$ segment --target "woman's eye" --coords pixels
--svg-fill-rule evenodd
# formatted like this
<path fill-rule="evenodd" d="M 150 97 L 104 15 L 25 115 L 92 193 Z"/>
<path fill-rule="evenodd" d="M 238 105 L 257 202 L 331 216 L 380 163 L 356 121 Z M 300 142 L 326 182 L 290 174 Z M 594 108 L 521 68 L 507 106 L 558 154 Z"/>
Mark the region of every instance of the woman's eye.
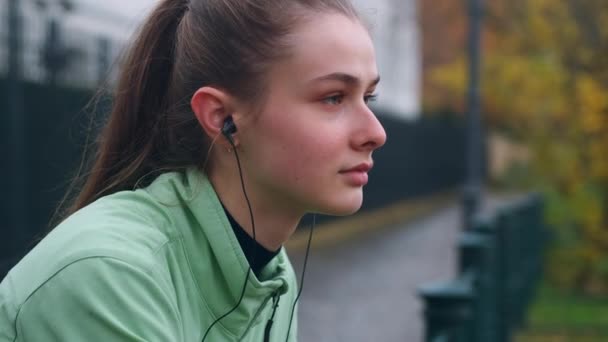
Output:
<path fill-rule="evenodd" d="M 334 105 L 338 105 L 342 103 L 344 96 L 345 95 L 337 94 L 339 95 L 335 95 L 327 97 L 322 100 L 324 103 Z"/>
<path fill-rule="evenodd" d="M 377 100 L 378 96 L 377 94 L 372 94 L 368 95 L 365 95 L 364 98 L 365 103 L 367 104 L 371 102 L 373 102 Z"/>

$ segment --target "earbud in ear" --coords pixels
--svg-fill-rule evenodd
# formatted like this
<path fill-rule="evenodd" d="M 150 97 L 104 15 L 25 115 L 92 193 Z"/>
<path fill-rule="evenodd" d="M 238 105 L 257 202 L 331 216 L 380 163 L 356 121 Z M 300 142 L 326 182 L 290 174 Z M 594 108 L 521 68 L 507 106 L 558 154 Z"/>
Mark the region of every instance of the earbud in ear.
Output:
<path fill-rule="evenodd" d="M 232 135 L 233 134 L 237 132 L 237 128 L 232 118 L 232 116 L 228 116 L 224 121 L 222 129 L 222 134 L 233 144 Z"/>

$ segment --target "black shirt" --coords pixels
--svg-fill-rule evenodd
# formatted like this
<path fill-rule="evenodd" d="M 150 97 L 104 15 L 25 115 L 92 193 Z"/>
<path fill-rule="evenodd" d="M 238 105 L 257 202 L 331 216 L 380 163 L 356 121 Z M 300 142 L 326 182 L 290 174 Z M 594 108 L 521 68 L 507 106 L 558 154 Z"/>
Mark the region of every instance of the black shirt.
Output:
<path fill-rule="evenodd" d="M 260 272 L 268 263 L 275 256 L 279 253 L 280 249 L 271 252 L 261 245 L 250 236 L 247 233 L 234 219 L 230 213 L 223 207 L 225 213 L 244 253 L 255 275 L 259 278 Z"/>

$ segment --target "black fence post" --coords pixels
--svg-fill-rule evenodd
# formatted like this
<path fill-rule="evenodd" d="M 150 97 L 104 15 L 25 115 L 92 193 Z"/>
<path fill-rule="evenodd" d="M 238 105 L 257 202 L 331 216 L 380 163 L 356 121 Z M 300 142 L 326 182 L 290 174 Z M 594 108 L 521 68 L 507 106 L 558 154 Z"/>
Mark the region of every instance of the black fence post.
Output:
<path fill-rule="evenodd" d="M 510 315 L 511 313 L 510 330 L 516 329 L 522 326 L 524 319 L 524 312 L 526 305 L 526 301 L 524 295 L 527 277 L 526 266 L 527 262 L 525 258 L 524 249 L 525 240 L 529 231 L 525 229 L 527 225 L 525 220 L 526 200 L 524 199 L 515 203 L 511 208 L 512 210 L 508 219 L 508 225 L 509 229 L 508 234 L 509 239 L 508 242 L 509 249 L 508 258 L 509 269 L 508 273 L 509 279 L 508 283 L 510 287 L 509 291 L 510 297 L 509 305 L 511 306 Z"/>
<path fill-rule="evenodd" d="M 459 242 L 460 256 L 460 274 L 468 273 L 472 274 L 472 298 L 473 316 L 467 327 L 470 342 L 479 342 L 490 341 L 488 338 L 488 330 L 493 320 L 487 312 L 492 310 L 490 296 L 491 298 L 491 277 L 489 265 L 489 259 L 490 247 L 489 240 L 485 235 L 475 232 L 472 229 L 468 232 L 464 232 L 461 237 Z"/>
<path fill-rule="evenodd" d="M 423 298 L 425 307 L 424 315 L 426 324 L 425 339 L 426 342 L 448 341 L 453 342 L 470 342 L 469 333 L 466 327 L 470 324 L 473 317 L 473 303 L 472 274 L 468 273 L 452 282 L 435 285 L 429 285 L 421 287 L 419 291 L 420 296 Z"/>
<path fill-rule="evenodd" d="M 508 258 L 509 252 L 508 247 L 509 247 L 510 223 L 509 221 L 512 209 L 508 207 L 500 209 L 497 215 L 496 230 L 496 242 L 495 246 L 496 260 L 496 297 L 498 324 L 498 337 L 497 342 L 511 342 L 510 325 L 510 321 L 512 316 L 510 303 L 511 299 L 511 289 L 510 263 Z"/>
<path fill-rule="evenodd" d="M 480 324 L 479 341 L 498 341 L 499 327 L 498 298 L 498 281 L 497 230 L 496 221 L 494 216 L 478 216 L 474 218 L 473 226 L 471 231 L 484 237 L 484 241 L 487 248 L 484 255 L 484 262 L 480 278 L 480 297 L 479 308 L 482 321 Z"/>

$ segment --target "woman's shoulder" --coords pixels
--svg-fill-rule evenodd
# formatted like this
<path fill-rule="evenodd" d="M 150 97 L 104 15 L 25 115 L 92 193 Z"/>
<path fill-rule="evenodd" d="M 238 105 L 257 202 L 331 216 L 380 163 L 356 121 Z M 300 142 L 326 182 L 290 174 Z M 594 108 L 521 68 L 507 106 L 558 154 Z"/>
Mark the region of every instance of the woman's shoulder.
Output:
<path fill-rule="evenodd" d="M 161 247 L 176 237 L 177 231 L 171 229 L 171 219 L 161 207 L 156 205 L 144 192 L 126 191 L 102 198 L 76 212 L 56 227 L 41 241 L 40 245 L 52 249 L 60 247 L 66 249 L 76 258 L 96 256 L 106 256 L 130 259 L 156 252 Z"/>
<path fill-rule="evenodd" d="M 150 267 L 149 263 L 125 255 L 105 252 L 74 257 L 73 253 L 67 252 L 65 257 L 49 260 L 47 270 L 32 269 L 28 262 L 29 257 L 40 266 L 46 261 L 40 259 L 40 255 L 30 254 L 0 284 L 0 306 L 4 309 L 0 315 L 0 327 L 9 328 L 8 335 L 14 337 L 20 335 L 25 340 L 42 340 L 51 335 L 56 336 L 58 340 L 79 340 L 84 335 L 93 336 L 105 340 L 121 340 L 136 336 L 145 336 L 155 340 L 169 340 L 170 336 L 178 336 L 179 332 L 180 320 L 174 293 L 162 273 L 162 267 Z M 140 322 L 137 317 L 152 312 L 153 320 L 149 322 Z"/>
<path fill-rule="evenodd" d="M 128 264 L 143 271 L 157 269 L 163 262 L 163 248 L 170 248 L 171 242 L 180 238 L 166 227 L 168 218 L 145 197 L 145 193 L 126 192 L 105 197 L 81 209 L 66 219 L 41 240 L 7 275 L 7 279 L 22 284 L 23 295 L 26 296 L 51 278 L 73 265 L 94 259 L 115 260 Z"/>

